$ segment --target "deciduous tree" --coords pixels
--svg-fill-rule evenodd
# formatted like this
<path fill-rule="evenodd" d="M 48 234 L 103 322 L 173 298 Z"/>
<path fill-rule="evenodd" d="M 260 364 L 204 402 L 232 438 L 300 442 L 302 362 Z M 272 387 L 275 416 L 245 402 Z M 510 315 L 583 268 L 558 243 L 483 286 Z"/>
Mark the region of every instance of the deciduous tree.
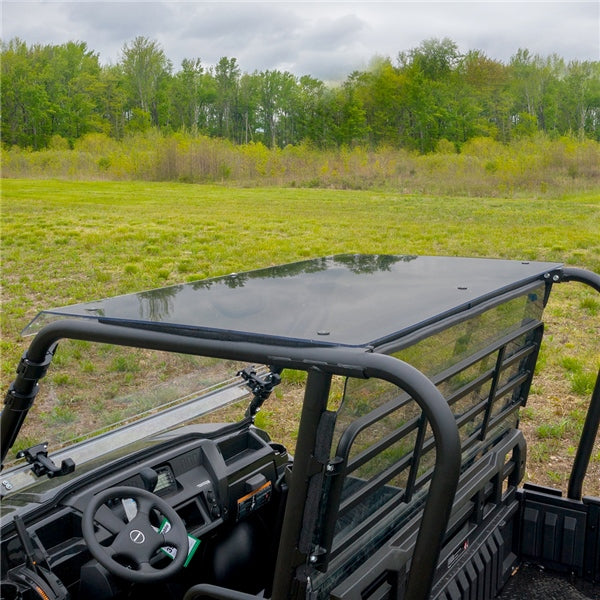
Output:
<path fill-rule="evenodd" d="M 149 39 L 143 36 L 138 36 L 131 42 L 124 45 L 122 51 L 122 67 L 130 96 L 131 108 L 136 107 L 150 114 L 152 123 L 157 126 L 160 124 L 159 107 L 161 86 L 170 75 L 172 66 L 158 42 Z"/>

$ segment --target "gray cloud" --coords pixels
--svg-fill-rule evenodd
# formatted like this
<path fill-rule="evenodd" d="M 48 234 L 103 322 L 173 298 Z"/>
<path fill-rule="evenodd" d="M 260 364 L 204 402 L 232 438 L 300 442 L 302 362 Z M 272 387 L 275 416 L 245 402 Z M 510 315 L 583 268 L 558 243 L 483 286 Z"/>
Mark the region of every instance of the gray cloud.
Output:
<path fill-rule="evenodd" d="M 177 69 L 183 58 L 201 58 L 205 64 L 215 64 L 221 56 L 236 57 L 242 70 L 286 69 L 298 75 L 307 74 L 327 80 L 343 78 L 354 69 L 364 68 L 375 54 L 396 58 L 398 52 L 413 48 L 425 39 L 449 37 L 463 50 L 480 49 L 492 58 L 507 61 L 520 47 L 545 56 L 555 53 L 567 59 L 600 60 L 599 5 L 596 1 L 500 2 L 484 0 L 477 2 L 204 2 L 191 1 L 149 2 L 130 1 L 124 2 L 91 1 L 77 2 L 6 0 L 2 4 L 2 40 L 19 37 L 29 43 L 63 43 L 70 40 L 86 40 L 89 48 L 99 53 L 102 63 L 117 62 L 124 44 L 141 34 L 159 42 Z"/>

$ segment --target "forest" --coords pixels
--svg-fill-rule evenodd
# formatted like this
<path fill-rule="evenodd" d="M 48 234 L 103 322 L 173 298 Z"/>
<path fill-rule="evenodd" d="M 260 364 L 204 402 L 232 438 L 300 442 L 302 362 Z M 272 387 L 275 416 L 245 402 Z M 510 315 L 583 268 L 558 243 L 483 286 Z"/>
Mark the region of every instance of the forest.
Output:
<path fill-rule="evenodd" d="M 200 58 L 185 59 L 176 70 L 159 42 L 140 36 L 124 45 L 117 64 L 101 64 L 99 55 L 80 40 L 58 45 L 30 45 L 17 38 L 1 44 L 2 89 L 1 146 L 37 150 L 55 147 L 75 148 L 77 141 L 92 133 L 119 140 L 153 130 L 164 136 L 175 132 L 193 137 L 219 138 L 236 145 L 261 144 L 273 150 L 304 144 L 316 149 L 354 148 L 403 150 L 423 154 L 450 148 L 458 152 L 469 140 L 485 138 L 504 144 L 542 133 L 552 140 L 566 135 L 576 139 L 600 141 L 600 61 L 567 61 L 556 55 L 542 57 L 520 48 L 506 64 L 475 50 L 462 53 L 451 39 L 430 39 L 394 58 L 374 57 L 367 70 L 351 72 L 341 83 L 326 83 L 309 75 L 299 76 L 277 70 L 244 73 L 236 58 L 222 57 L 215 66 L 203 64 Z"/>

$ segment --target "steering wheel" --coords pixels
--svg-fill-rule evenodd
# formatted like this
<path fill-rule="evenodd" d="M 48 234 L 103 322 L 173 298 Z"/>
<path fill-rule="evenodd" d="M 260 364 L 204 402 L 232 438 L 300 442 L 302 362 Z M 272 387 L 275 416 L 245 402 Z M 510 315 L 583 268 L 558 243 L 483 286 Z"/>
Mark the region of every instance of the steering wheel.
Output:
<path fill-rule="evenodd" d="M 84 510 L 82 520 L 82 532 L 91 554 L 99 563 L 116 576 L 136 583 L 152 583 L 174 575 L 184 564 L 188 553 L 188 538 L 186 528 L 182 520 L 173 508 L 156 495 L 144 489 L 126 486 L 107 488 L 95 496 Z M 103 506 L 108 500 L 131 498 L 137 503 L 137 513 L 133 519 L 127 523 L 119 518 L 109 509 Z M 156 568 L 149 561 L 161 547 L 171 547 L 176 549 L 176 556 L 165 568 Z M 97 520 L 115 536 L 106 547 L 99 542 L 94 531 L 94 523 L 97 513 L 102 510 L 104 514 Z M 150 512 L 154 507 L 171 525 L 169 531 L 162 533 L 157 532 L 150 522 Z"/>

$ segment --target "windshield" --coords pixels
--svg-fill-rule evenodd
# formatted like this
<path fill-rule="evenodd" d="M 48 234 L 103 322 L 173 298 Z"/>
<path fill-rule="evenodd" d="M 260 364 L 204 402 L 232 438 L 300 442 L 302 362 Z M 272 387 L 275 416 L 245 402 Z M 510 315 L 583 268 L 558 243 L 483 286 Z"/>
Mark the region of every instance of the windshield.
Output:
<path fill-rule="evenodd" d="M 243 418 L 252 395 L 237 373 L 248 365 L 234 361 L 70 340 L 62 340 L 31 411 L 4 466 L 14 466 L 16 452 L 47 441 L 49 452 L 55 452 L 79 443 L 78 462 L 117 447 L 177 426 L 199 422 L 236 422 Z M 86 442 L 94 438 L 95 444 L 86 451 Z M 120 427 L 124 432 L 119 436 L 113 432 Z"/>

